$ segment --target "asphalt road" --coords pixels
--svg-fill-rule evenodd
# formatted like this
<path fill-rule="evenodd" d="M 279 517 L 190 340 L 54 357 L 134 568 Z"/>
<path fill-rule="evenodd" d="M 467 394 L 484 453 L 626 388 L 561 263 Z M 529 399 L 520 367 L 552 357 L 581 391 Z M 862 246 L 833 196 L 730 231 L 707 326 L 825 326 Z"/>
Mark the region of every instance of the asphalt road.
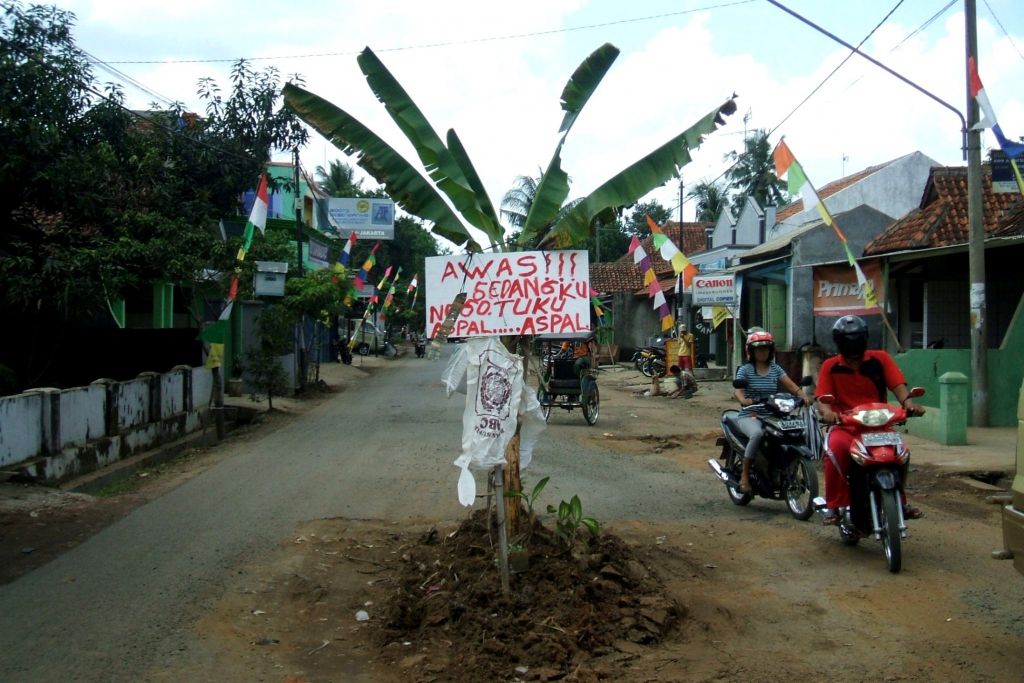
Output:
<path fill-rule="evenodd" d="M 236 568 L 269 552 L 303 521 L 325 517 L 457 519 L 465 513 L 456 499 L 457 469 L 451 466 L 461 439 L 461 396 L 446 400 L 439 383 L 440 364 L 405 357 L 386 365 L 358 386 L 337 395 L 280 428 L 223 444 L 228 453 L 216 466 L 144 506 L 47 565 L 0 589 L 0 670 L 5 681 L 140 680 L 181 658 L 207 656 L 190 627 L 220 597 Z M 629 458 L 582 446 L 580 437 L 616 428 L 616 420 L 630 420 L 627 410 L 603 405 L 600 425 L 588 428 L 580 412 L 556 411 L 536 451 L 534 466 L 523 474 L 527 485 L 550 474 L 549 495 L 581 495 L 587 513 L 603 518 L 671 519 L 683 514 L 699 516 L 709 501 L 721 504 L 722 493 L 706 476 L 681 478 L 678 464 L 649 455 L 640 469 Z M 486 485 L 478 474 L 478 492 Z"/>

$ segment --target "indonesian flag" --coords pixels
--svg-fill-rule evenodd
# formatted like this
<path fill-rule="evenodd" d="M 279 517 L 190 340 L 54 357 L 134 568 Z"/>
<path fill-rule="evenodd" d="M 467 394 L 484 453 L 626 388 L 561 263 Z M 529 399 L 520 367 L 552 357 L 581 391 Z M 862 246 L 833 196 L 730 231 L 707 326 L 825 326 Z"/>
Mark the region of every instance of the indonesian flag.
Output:
<path fill-rule="evenodd" d="M 354 230 L 351 234 L 339 256 L 338 260 L 341 265 L 346 267 L 349 265 L 351 257 L 351 250 L 357 239 L 357 234 Z"/>
<path fill-rule="evenodd" d="M 418 282 L 418 273 L 414 274 L 414 275 L 407 288 L 407 294 L 411 292 L 417 288 Z"/>
<path fill-rule="evenodd" d="M 252 209 L 243 236 L 243 243 L 237 255 L 237 260 L 243 261 L 250 248 L 256 227 L 260 230 L 261 235 L 265 234 L 266 219 L 269 205 L 267 183 L 267 177 L 265 173 L 261 175 Z"/>
<path fill-rule="evenodd" d="M 980 78 L 975 60 L 972 56 L 968 61 L 971 96 L 977 100 L 981 114 L 980 120 L 973 126 L 971 130 L 981 130 L 987 128 L 991 128 L 1002 150 L 1013 160 L 1024 153 L 1024 144 L 1009 141 L 1003 133 Z M 1017 182 L 1020 186 L 1020 178 Z"/>
<path fill-rule="evenodd" d="M 849 247 L 847 240 L 823 202 L 818 196 L 803 170 L 784 141 L 780 140 L 773 153 L 773 158 L 776 169 L 776 175 L 780 178 L 787 175 L 788 191 L 793 194 L 799 194 L 803 200 L 805 210 L 814 205 L 825 224 L 830 226 L 839 239 L 848 262 L 854 270 L 859 285 L 863 288 L 866 307 L 878 306 L 877 297 L 871 282 L 866 277 Z"/>

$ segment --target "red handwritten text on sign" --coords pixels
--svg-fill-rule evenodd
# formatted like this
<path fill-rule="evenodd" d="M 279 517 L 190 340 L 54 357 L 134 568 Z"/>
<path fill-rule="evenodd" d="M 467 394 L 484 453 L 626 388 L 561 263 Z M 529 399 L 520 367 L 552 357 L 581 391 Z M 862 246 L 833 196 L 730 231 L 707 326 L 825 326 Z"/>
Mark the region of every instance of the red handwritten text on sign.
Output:
<path fill-rule="evenodd" d="M 589 285 L 589 264 L 587 251 L 557 251 L 553 252 L 520 252 L 507 254 L 446 256 L 427 258 L 425 270 L 426 304 L 426 332 L 433 338 L 449 310 L 453 299 L 459 292 L 467 292 L 467 299 L 450 335 L 460 337 L 517 334 L 563 333 L 590 330 Z"/>

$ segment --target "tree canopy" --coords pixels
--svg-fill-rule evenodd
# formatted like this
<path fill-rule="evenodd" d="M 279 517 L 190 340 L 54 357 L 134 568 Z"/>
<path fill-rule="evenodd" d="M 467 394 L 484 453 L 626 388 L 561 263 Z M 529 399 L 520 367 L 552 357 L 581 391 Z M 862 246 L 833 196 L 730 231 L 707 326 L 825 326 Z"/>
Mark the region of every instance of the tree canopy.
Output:
<path fill-rule="evenodd" d="M 197 95 L 206 103 L 205 115 L 185 111 L 179 103 L 139 112 L 125 108 L 123 94 L 115 85 L 100 86 L 85 55 L 75 45 L 72 34 L 73 14 L 53 7 L 4 3 L 0 24 L 0 143 L 5 151 L 0 177 L 9 194 L 8 208 L 0 214 L 0 276 L 4 281 L 2 305 L 26 312 L 51 311 L 66 319 L 86 318 L 127 291 L 158 281 L 193 283 L 205 268 L 231 268 L 235 245 L 224 243 L 217 228 L 220 218 L 239 213 L 241 192 L 253 186 L 273 150 L 304 144 L 307 134 L 292 113 L 275 108 L 280 78 L 273 68 L 257 71 L 241 60 L 234 65 L 226 92 L 213 79 L 202 79 Z"/>

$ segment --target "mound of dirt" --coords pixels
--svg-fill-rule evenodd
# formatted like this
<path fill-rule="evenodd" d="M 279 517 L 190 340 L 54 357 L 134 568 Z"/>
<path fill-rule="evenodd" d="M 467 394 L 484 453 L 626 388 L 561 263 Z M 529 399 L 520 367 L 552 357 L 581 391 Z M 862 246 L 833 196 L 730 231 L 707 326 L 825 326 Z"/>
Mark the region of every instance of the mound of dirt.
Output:
<path fill-rule="evenodd" d="M 625 542 L 607 532 L 595 537 L 584 530 L 570 551 L 558 536 L 537 522 L 524 550 L 514 553 L 509 596 L 501 593 L 499 571 L 489 539 L 495 536 L 483 511 L 478 511 L 447 536 L 433 529 L 402 553 L 403 565 L 385 605 L 386 615 L 380 635 L 382 646 L 415 639 L 423 653 L 402 663 L 415 680 L 436 680 L 457 671 L 461 681 L 530 680 L 592 680 L 621 677 L 630 660 L 676 628 L 686 611 L 666 594 L 664 584 L 651 568 L 636 558 Z"/>

